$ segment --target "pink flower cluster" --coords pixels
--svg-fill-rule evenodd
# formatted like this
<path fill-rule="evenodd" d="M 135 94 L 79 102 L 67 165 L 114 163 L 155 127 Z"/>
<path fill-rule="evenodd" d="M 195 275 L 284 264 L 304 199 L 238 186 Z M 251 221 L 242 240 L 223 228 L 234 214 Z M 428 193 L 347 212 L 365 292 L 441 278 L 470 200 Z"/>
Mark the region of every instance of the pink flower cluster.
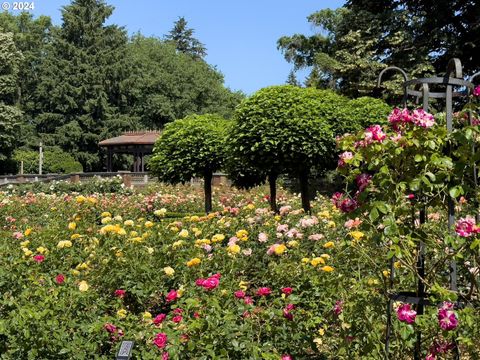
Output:
<path fill-rule="evenodd" d="M 397 317 L 399 321 L 405 322 L 408 324 L 412 324 L 416 321 L 415 320 L 417 314 L 415 310 L 411 309 L 411 305 L 409 304 L 402 304 L 398 307 L 397 312 Z"/>
<path fill-rule="evenodd" d="M 221 275 L 222 274 L 218 273 L 211 276 L 206 279 L 202 279 L 202 278 L 196 280 L 196 285 L 202 287 L 207 290 L 212 290 L 218 287 L 221 276 Z"/>
<path fill-rule="evenodd" d="M 116 291 L 115 289 L 114 296 L 120 298 L 124 298 L 124 297 L 126 293 L 126 291 L 122 289 L 117 289 Z"/>
<path fill-rule="evenodd" d="M 117 341 L 120 337 L 124 336 L 124 331 L 118 328 L 114 325 L 110 323 L 106 323 L 104 326 L 104 328 L 107 332 L 111 334 L 111 341 Z"/>
<path fill-rule="evenodd" d="M 453 310 L 453 304 L 449 302 L 444 302 L 442 306 L 438 311 L 438 315 L 437 316 L 439 323 L 440 326 L 443 330 L 448 331 L 455 329 L 458 325 L 458 320 L 456 314 Z"/>
<path fill-rule="evenodd" d="M 386 138 L 386 134 L 383 131 L 382 127 L 379 125 L 373 125 L 364 130 L 364 135 L 363 140 L 358 141 L 355 143 L 355 147 L 365 147 L 375 142 L 379 142 L 381 143 Z"/>
<path fill-rule="evenodd" d="M 474 218 L 470 216 L 467 216 L 467 217 L 459 219 L 456 224 L 455 230 L 458 235 L 462 237 L 469 237 L 480 232 L 480 227 L 477 226 Z"/>
<path fill-rule="evenodd" d="M 389 122 L 393 125 L 394 129 L 399 129 L 399 125 L 407 123 L 412 123 L 416 125 L 421 127 L 428 128 L 435 125 L 435 120 L 433 115 L 427 112 L 422 109 L 417 109 L 410 112 L 407 108 L 401 109 L 395 108 L 389 116 L 388 118 Z"/>

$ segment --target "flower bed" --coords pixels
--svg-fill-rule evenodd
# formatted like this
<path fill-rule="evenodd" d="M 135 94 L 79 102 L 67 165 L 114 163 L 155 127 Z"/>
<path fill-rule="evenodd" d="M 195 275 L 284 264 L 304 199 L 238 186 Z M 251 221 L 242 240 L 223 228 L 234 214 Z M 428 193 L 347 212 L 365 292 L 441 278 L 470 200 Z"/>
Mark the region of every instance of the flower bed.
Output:
<path fill-rule="evenodd" d="M 143 359 L 319 359 L 383 358 L 385 327 L 387 272 L 384 249 L 371 240 L 375 234 L 361 230 L 367 218 L 347 219 L 327 200 L 321 198 L 314 201 L 312 215 L 303 214 L 298 196 L 281 192 L 279 202 L 282 206 L 277 216 L 268 210 L 268 197 L 262 188 L 246 192 L 217 187 L 214 195 L 217 212 L 204 216 L 195 215 L 203 208 L 203 200 L 197 189 L 189 187 L 161 187 L 144 194 L 119 195 L 113 194 L 0 194 L 0 352 L 5 359 L 62 359 L 83 358 L 113 359 L 121 340 L 135 340 L 134 356 Z M 405 307 L 398 309 L 398 318 L 394 322 L 393 359 L 410 359 L 412 340 L 408 337 L 415 322 L 424 323 L 433 320 L 452 328 L 452 311 L 446 303 L 442 313 L 435 311 L 416 317 Z M 471 308 L 455 312 L 455 330 L 461 347 L 467 351 L 476 349 L 472 339 L 480 333 L 477 310 Z M 182 218 L 167 217 L 173 212 L 184 212 Z"/>

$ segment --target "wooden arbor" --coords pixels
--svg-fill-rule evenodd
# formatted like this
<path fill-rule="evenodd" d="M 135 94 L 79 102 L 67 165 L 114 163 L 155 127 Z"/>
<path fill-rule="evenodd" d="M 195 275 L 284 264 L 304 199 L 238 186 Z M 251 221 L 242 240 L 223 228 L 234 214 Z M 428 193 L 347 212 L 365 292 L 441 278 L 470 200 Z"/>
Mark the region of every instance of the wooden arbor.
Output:
<path fill-rule="evenodd" d="M 105 148 L 107 152 L 107 172 L 113 172 L 113 154 L 117 153 L 124 154 L 132 154 L 134 157 L 133 172 L 144 172 L 145 170 L 144 156 L 147 155 L 152 154 L 155 142 L 160 135 L 160 131 L 134 131 L 130 132 L 126 132 L 119 136 L 101 141 L 98 146 Z"/>

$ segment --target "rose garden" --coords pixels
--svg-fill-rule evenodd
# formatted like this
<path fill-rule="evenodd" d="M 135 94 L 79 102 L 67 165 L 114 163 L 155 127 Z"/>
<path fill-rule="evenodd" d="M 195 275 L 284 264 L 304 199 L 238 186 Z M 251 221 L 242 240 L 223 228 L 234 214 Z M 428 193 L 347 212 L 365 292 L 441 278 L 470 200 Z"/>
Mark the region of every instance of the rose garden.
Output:
<path fill-rule="evenodd" d="M 476 223 L 479 199 L 476 189 L 476 141 L 479 136 L 475 110 L 480 88 L 474 88 L 462 110 L 453 114 L 451 131 L 447 131 L 445 112 L 431 113 L 414 107 L 382 109 L 372 121 L 354 122 L 348 114 L 332 128 L 324 121 L 330 117 L 342 118 L 330 105 L 343 100 L 328 92 L 286 86 L 263 89 L 237 107 L 236 122 L 230 124 L 211 115 L 172 122 L 157 142 L 150 168 L 164 181 L 177 184 L 199 175 L 210 181 L 213 170 L 227 169 L 235 186 L 154 185 L 141 190 L 122 188 L 112 180 L 107 193 L 97 184 L 71 189 L 63 185 L 5 188 L 0 197 L 1 244 L 0 350 L 3 359 L 113 358 L 122 340 L 133 340 L 135 359 L 381 359 L 407 359 L 420 356 L 426 359 L 477 358 L 480 311 L 478 307 L 480 230 Z M 327 196 L 319 195 L 310 201 L 305 176 L 325 164 L 331 150 L 339 154 L 337 171 L 345 190 Z M 299 178 L 301 195 L 276 186 L 282 174 Z M 375 102 L 369 99 L 352 107 L 356 113 Z M 393 298 L 396 290 L 409 290 L 412 295 Z M 456 216 L 450 227 L 447 219 L 453 205 Z M 337 134 L 336 145 L 329 145 L 330 134 Z M 452 285 L 452 261 L 455 265 L 455 289 Z M 358 131 L 354 128 L 364 124 L 368 127 Z M 256 186 L 269 181 L 270 187 Z"/>

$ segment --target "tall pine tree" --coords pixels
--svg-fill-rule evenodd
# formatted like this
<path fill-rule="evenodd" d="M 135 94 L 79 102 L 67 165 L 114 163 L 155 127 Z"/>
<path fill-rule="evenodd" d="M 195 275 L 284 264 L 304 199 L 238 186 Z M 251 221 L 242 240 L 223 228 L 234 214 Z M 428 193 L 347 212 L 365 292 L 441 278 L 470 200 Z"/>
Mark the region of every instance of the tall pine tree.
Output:
<path fill-rule="evenodd" d="M 125 96 L 127 80 L 130 72 L 126 57 L 127 35 L 124 29 L 115 25 L 106 26 L 105 22 L 113 12 L 113 7 L 106 4 L 104 0 L 73 0 L 71 4 L 62 9 L 63 25 L 53 33 L 53 40 L 46 50 L 46 57 L 40 69 L 40 83 L 36 92 L 36 99 L 41 106 L 39 113 L 35 117 L 37 129 L 48 145 L 56 145 L 73 154 L 76 159 L 80 161 L 86 171 L 101 170 L 103 164 L 97 143 L 104 138 L 132 126 L 128 113 L 128 104 Z"/>
<path fill-rule="evenodd" d="M 17 81 L 20 65 L 23 57 L 20 51 L 18 51 L 14 43 L 12 33 L 0 33 L 0 173 L 6 172 L 8 168 L 8 160 L 16 142 L 18 130 L 22 116 L 20 109 L 15 105 L 17 101 Z"/>
<path fill-rule="evenodd" d="M 187 27 L 187 22 L 184 17 L 180 17 L 174 24 L 174 26 L 170 32 L 165 36 L 165 40 L 170 43 L 174 45 L 177 51 L 190 55 L 196 59 L 203 59 L 206 55 L 206 49 L 204 45 L 197 39 L 193 36 L 194 30 Z"/>

